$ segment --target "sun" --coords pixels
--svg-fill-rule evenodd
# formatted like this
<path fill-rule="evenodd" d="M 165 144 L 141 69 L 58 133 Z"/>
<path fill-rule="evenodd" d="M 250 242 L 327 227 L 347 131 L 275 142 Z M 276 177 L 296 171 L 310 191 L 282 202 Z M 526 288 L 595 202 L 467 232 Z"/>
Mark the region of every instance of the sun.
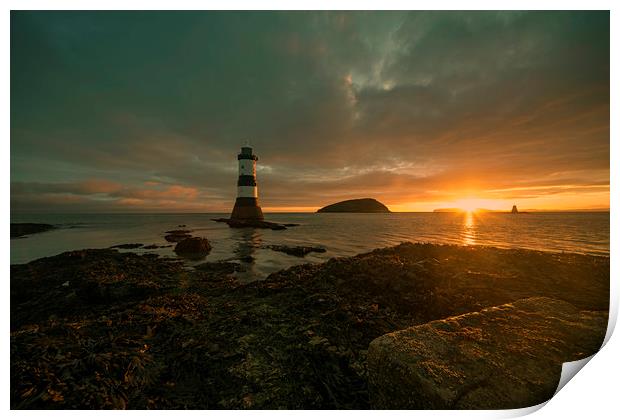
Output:
<path fill-rule="evenodd" d="M 455 207 L 460 209 L 466 212 L 471 213 L 476 211 L 480 209 L 486 209 L 491 207 L 493 203 L 489 200 L 474 198 L 465 198 L 467 199 L 462 199 L 455 201 Z"/>

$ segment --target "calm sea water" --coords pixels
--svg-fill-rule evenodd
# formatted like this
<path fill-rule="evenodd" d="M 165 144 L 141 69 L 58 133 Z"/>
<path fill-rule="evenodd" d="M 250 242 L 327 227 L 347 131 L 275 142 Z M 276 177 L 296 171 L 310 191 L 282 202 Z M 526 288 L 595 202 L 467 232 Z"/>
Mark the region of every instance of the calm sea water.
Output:
<path fill-rule="evenodd" d="M 213 222 L 212 218 L 229 216 L 225 214 L 141 214 L 11 215 L 12 222 L 38 222 L 59 225 L 59 229 L 11 240 L 11 263 L 24 263 L 38 258 L 55 255 L 65 251 L 88 248 L 103 248 L 122 243 L 165 244 L 164 232 L 185 224 L 195 235 L 208 238 L 214 249 L 202 262 L 254 256 L 254 263 L 245 263 L 247 271 L 242 277 L 250 279 L 263 277 L 272 272 L 305 262 L 322 262 L 334 256 L 349 256 L 406 241 L 444 243 L 466 245 L 488 245 L 506 248 L 525 248 L 556 252 L 573 252 L 598 255 L 609 255 L 610 217 L 608 212 L 588 213 L 531 213 L 518 215 L 494 213 L 469 214 L 443 213 L 340 214 L 312 213 L 267 214 L 266 219 L 277 222 L 301 224 L 282 231 L 258 229 L 231 229 L 226 224 Z M 312 253 L 304 258 L 300 258 L 273 251 L 263 246 L 275 244 L 324 246 L 328 251 L 322 254 Z M 167 256 L 175 256 L 171 247 L 153 250 L 132 250 L 132 252 L 152 252 Z M 188 261 L 188 266 L 198 263 Z"/>

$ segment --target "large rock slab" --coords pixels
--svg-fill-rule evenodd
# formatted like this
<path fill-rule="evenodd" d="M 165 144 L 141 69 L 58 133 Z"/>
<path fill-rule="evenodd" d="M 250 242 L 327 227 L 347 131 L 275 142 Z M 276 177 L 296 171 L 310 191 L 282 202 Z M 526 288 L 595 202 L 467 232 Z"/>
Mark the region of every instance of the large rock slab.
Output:
<path fill-rule="evenodd" d="M 581 311 L 564 301 L 541 297 L 535 297 L 463 315 L 435 321 L 384 335 L 371 342 L 368 355 L 369 390 L 372 407 L 378 409 L 502 409 L 527 407 L 544 402 L 553 396 L 559 381 L 562 363 L 577 360 L 593 354 L 600 348 L 606 331 L 608 313 L 604 311 Z"/>

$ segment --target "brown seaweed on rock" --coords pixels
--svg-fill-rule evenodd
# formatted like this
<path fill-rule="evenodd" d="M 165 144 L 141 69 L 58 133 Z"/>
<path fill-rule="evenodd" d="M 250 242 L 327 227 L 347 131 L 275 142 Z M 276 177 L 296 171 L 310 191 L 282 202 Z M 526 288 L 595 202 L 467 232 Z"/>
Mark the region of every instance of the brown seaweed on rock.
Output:
<path fill-rule="evenodd" d="M 437 319 L 466 313 L 528 297 L 543 295 L 568 301 L 583 311 L 608 308 L 609 258 L 477 247 L 404 244 L 348 258 L 334 258 L 320 265 L 305 264 L 277 272 L 263 280 L 244 285 L 235 281 L 234 273 L 240 267 L 231 262 L 207 263 L 187 272 L 177 260 L 106 250 L 78 251 L 11 267 L 11 408 L 191 408 L 214 409 L 241 408 L 345 408 L 370 408 L 367 380 L 367 355 L 370 342 L 381 335 Z"/>
<path fill-rule="evenodd" d="M 11 266 L 11 326 L 15 327 L 25 323 L 45 320 L 52 316 L 83 315 L 98 311 L 107 311 L 109 303 L 134 302 L 153 294 L 162 293 L 175 285 L 174 275 L 182 271 L 182 263 L 151 255 L 138 256 L 131 253 L 123 253 L 110 249 L 99 249 L 66 252 L 53 257 L 43 258 L 30 263 Z"/>

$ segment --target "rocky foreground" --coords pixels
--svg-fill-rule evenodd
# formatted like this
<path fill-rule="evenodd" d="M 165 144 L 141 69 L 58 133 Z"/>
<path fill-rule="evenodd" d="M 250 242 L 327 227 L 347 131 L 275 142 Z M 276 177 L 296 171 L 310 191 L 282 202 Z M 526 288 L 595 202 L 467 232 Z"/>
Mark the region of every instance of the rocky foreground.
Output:
<path fill-rule="evenodd" d="M 609 294 L 609 258 L 478 247 L 441 246 L 407 243 L 348 258 L 337 258 L 320 265 L 301 265 L 272 274 L 265 280 L 243 285 L 236 282 L 234 273 L 242 268 L 234 262 L 205 263 L 190 271 L 178 260 L 119 252 L 113 249 L 75 251 L 11 267 L 11 408 L 16 409 L 43 408 L 290 408 L 504 408 L 530 405 L 550 397 L 550 389 L 558 382 L 561 362 L 590 355 L 599 348 L 605 332 Z M 499 399 L 496 374 L 509 365 L 513 383 L 544 383 L 543 390 L 533 395 L 507 392 Z M 539 370 L 536 360 L 542 355 L 548 367 Z M 531 376 L 516 376 L 511 373 L 524 371 Z M 384 402 L 392 395 L 396 405 Z M 399 375 L 406 367 L 411 374 Z"/>

